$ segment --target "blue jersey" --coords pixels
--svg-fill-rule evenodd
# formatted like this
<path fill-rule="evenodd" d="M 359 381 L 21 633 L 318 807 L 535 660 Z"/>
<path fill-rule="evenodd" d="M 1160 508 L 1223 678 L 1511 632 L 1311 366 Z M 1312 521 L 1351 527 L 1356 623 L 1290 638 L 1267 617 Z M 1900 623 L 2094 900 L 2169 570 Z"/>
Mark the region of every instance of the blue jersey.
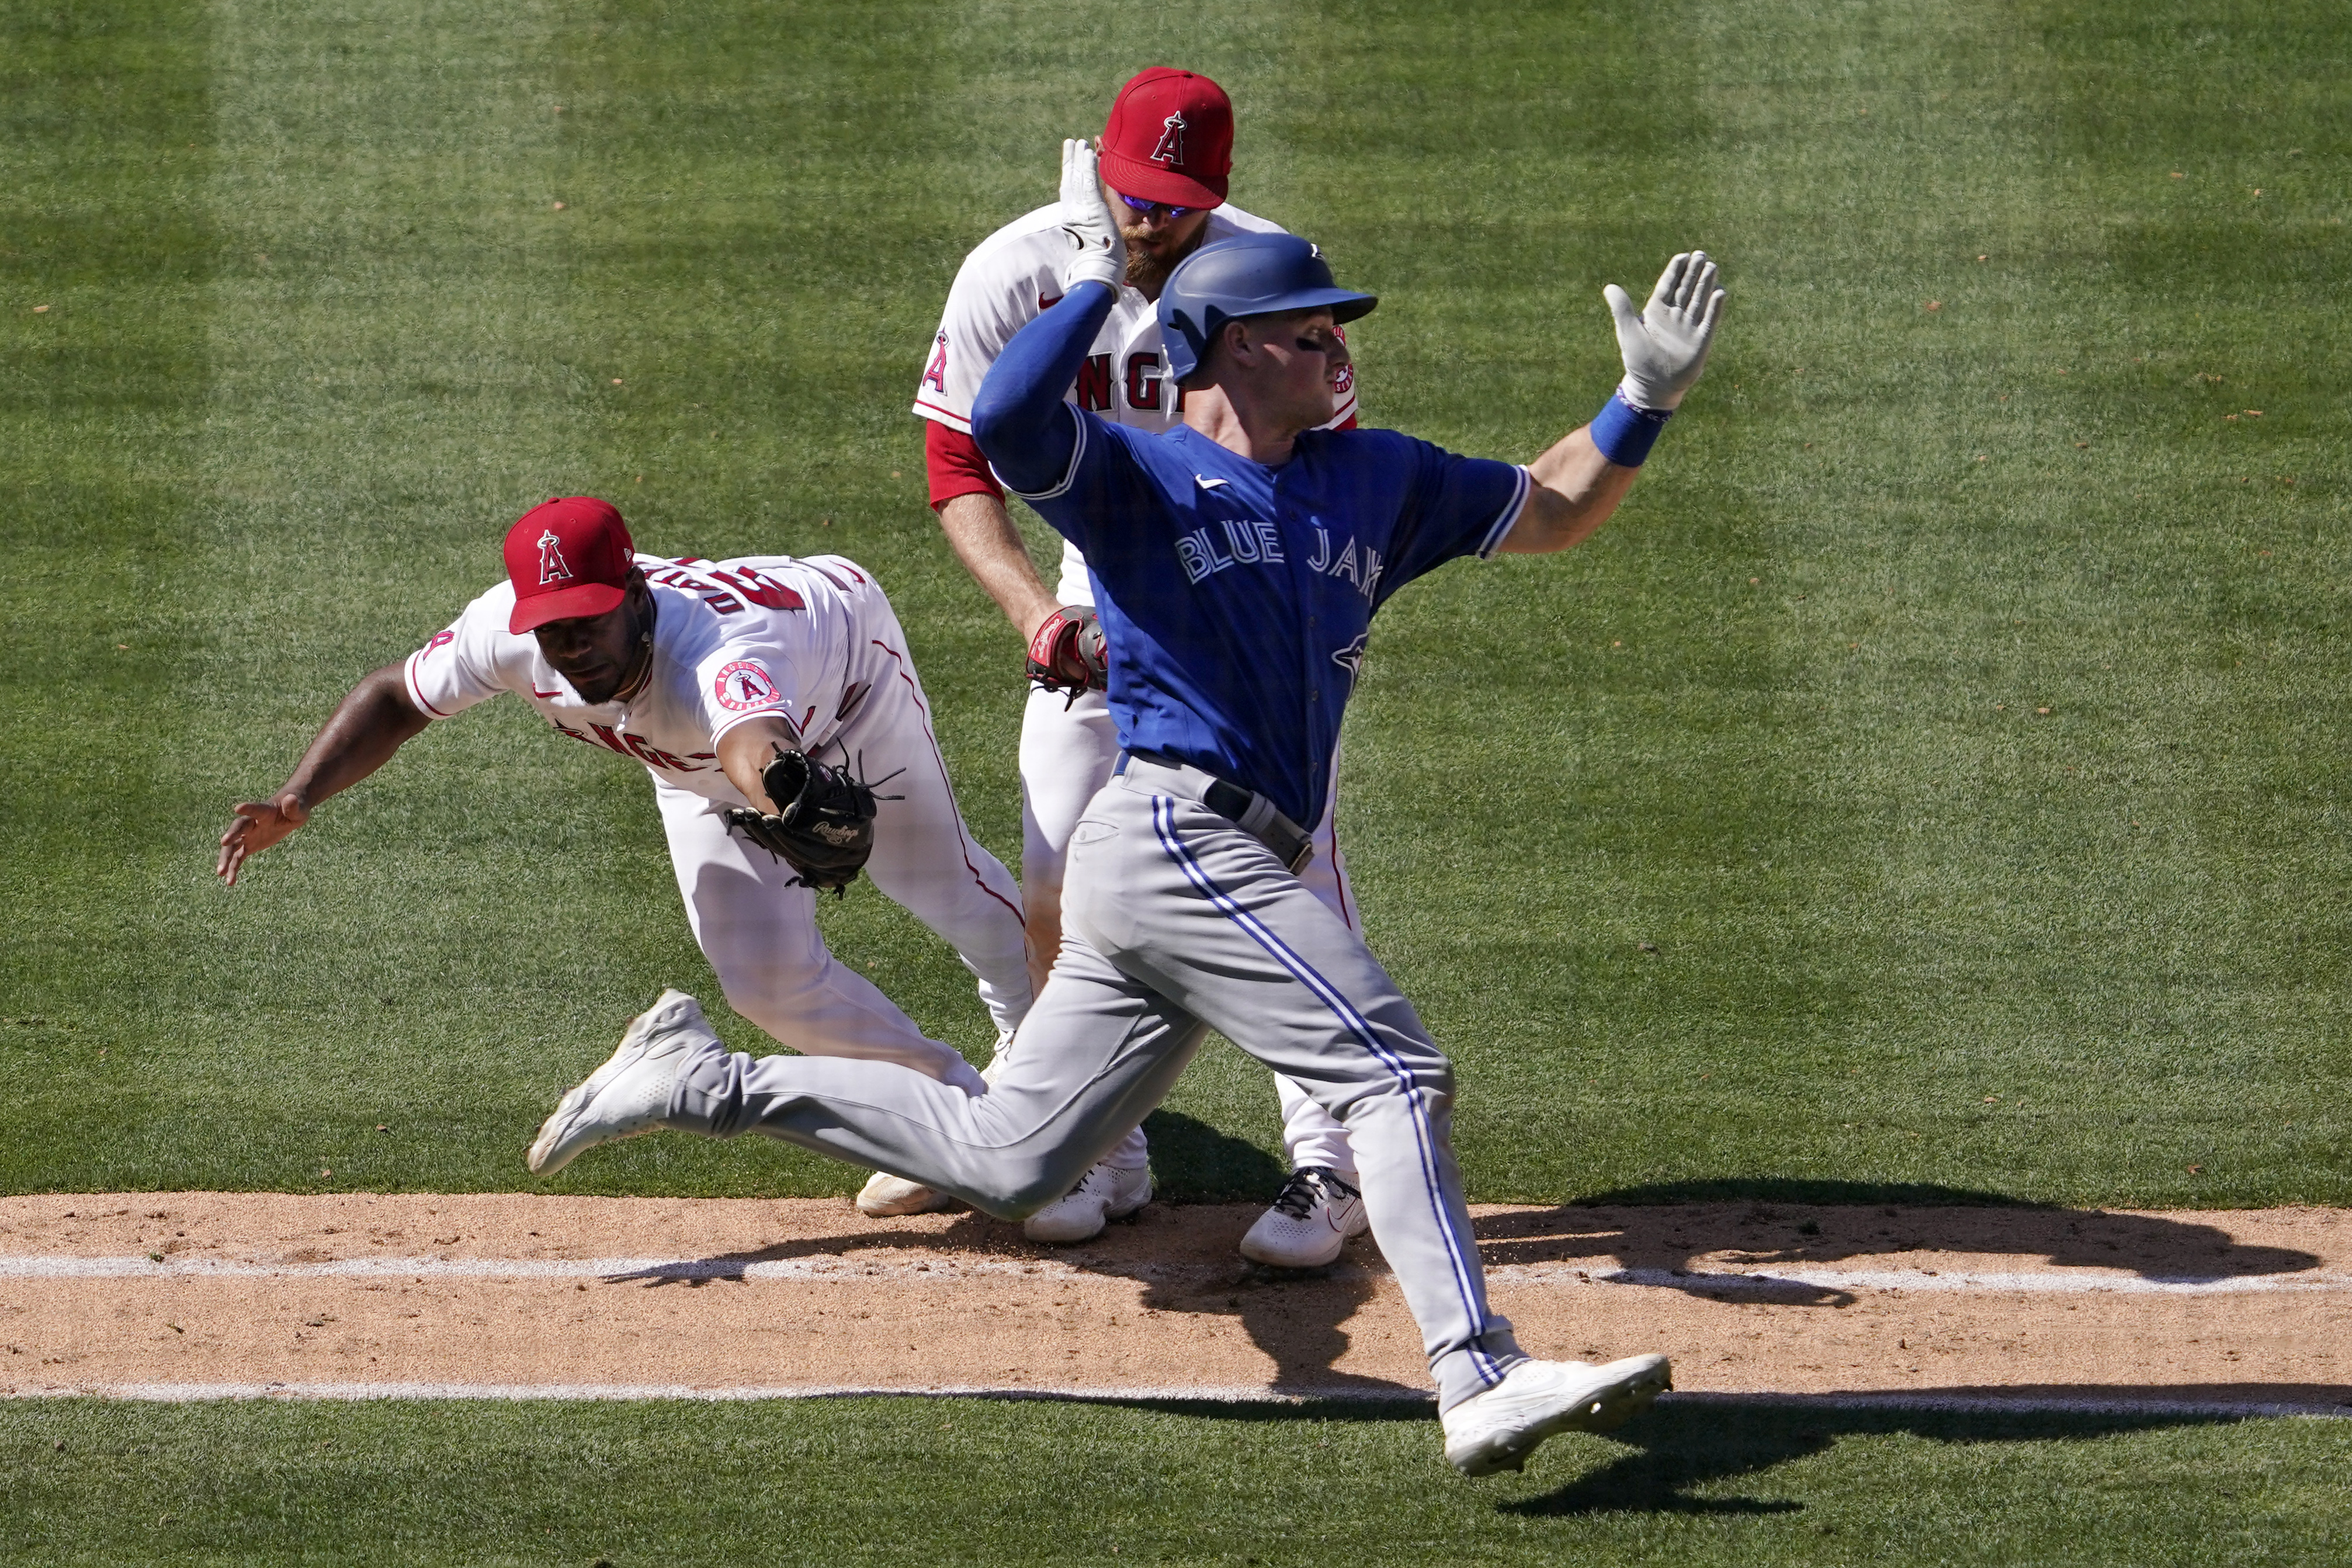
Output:
<path fill-rule="evenodd" d="M 1024 498 L 1086 554 L 1110 654 L 1108 700 L 1123 747 L 1172 757 L 1258 791 L 1304 827 L 1320 821 L 1332 755 L 1376 609 L 1402 584 L 1458 555 L 1491 556 L 1517 518 L 1532 480 L 1520 466 L 1461 457 L 1391 430 L 1304 431 L 1284 466 L 1267 468 L 1186 427 L 1152 435 L 1055 404 L 1076 426 L 1075 448 L 1057 484 Z"/>

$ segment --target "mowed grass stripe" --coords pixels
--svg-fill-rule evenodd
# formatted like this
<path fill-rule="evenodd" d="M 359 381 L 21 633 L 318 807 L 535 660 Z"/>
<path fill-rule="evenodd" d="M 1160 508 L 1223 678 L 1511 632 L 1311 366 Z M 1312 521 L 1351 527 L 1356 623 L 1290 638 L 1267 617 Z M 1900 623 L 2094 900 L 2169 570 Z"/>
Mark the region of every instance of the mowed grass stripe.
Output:
<path fill-rule="evenodd" d="M 197 5 L 0 5 L 0 139 L 11 151 L 0 203 L 0 531 L 13 564 L 0 593 L 8 634 L 0 640 L 0 888 L 14 913 L 0 942 L 0 1067 L 12 1083 L 0 1142 L 21 1153 L 28 1138 L 56 1153 L 78 1142 L 91 1102 L 106 1098 L 128 1040 L 117 1005 L 161 971 L 177 968 L 169 922 L 154 919 L 182 883 L 192 799 L 184 765 L 205 728 L 173 699 L 190 663 L 205 658 L 217 628 L 186 592 L 199 570 L 197 468 L 209 372 L 206 282 L 215 254 L 206 187 L 214 113 L 205 68 L 209 20 Z"/>
<path fill-rule="evenodd" d="M 1806 1108 L 1826 1131 L 1823 1153 L 1847 1169 L 1923 1170 L 1938 1150 L 2056 1194 L 2087 1192 L 2086 1173 L 2134 1170 L 2143 1190 L 2187 1194 L 2221 1179 L 2264 1184 L 2331 1163 L 2332 1121 L 2310 1116 L 2307 1078 L 2340 1006 L 2342 971 L 2275 902 L 2283 831 L 2296 837 L 2296 879 L 2333 876 L 2332 837 L 2294 826 L 2305 809 L 2333 810 L 2307 776 L 2291 791 L 2280 773 L 2299 773 L 2316 742 L 2302 679 L 2267 659 L 2237 664 L 2232 645 L 2287 631 L 2294 663 L 2338 651 L 2307 617 L 2330 568 L 2294 583 L 2259 551 L 2336 508 L 2324 485 L 2239 484 L 2239 462 L 2320 470 L 2330 460 L 2308 447 L 2290 459 L 2272 444 L 2282 426 L 2231 424 L 2199 366 L 2251 354 L 2273 389 L 2301 384 L 2318 363 L 2297 339 L 2326 325 L 2296 317 L 2296 268 L 2257 265 L 2255 256 L 2315 256 L 2325 211 L 2286 209 L 2271 223 L 2219 188 L 2223 178 L 2211 137 L 2147 133 L 2186 82 L 2247 94 L 2257 116 L 2304 96 L 2295 60 L 2254 27 L 2185 44 L 2183 28 L 2116 28 L 2107 16 L 1958 12 L 1937 68 L 1918 76 L 1870 70 L 1883 40 L 1821 38 L 1814 90 L 1776 93 L 1768 114 L 1784 133 L 1795 110 L 1819 127 L 1814 144 L 1879 149 L 1868 186 L 1913 192 L 1916 243 L 1870 224 L 1861 166 L 1809 185 L 1811 212 L 1779 187 L 1802 266 L 1775 279 L 1774 301 L 1803 301 L 1814 342 L 1769 370 L 1785 439 L 1813 443 L 1796 466 L 1831 480 L 1775 516 L 1807 570 L 1800 616 L 1818 641 L 1811 698 L 1835 717 L 1816 768 L 1842 798 L 1843 829 L 1871 843 L 1874 886 L 1822 919 L 1871 984 L 1823 1012 L 1852 1077 L 1904 1079 L 1909 1105 L 1822 1095 Z M 2284 273 L 2217 321 L 2210 279 L 2219 274 Z M 1856 529 L 1854 506 L 1835 504 L 1873 467 L 1882 527 Z M 1869 293 L 1824 300 L 1805 273 L 1835 257 L 1830 276 L 1869 280 Z M 2184 1092 L 2183 1063 L 2228 1078 L 2227 1103 Z M 2109 94 L 2125 67 L 2155 113 Z M 2161 231 L 2165 260 L 2133 256 L 2139 236 Z M 1957 143 L 1937 138 L 1975 121 L 1982 133 Z"/>
<path fill-rule="evenodd" d="M 2025 18 L 1991 7 L 1685 9 L 1687 116 L 1664 105 L 1601 172 L 1521 204 L 1552 219 L 1496 245 L 1513 266 L 1565 253 L 1556 312 L 1609 374 L 1599 282 L 1645 283 L 1604 223 L 1639 221 L 1655 250 L 1703 240 L 1727 260 L 1734 313 L 1711 375 L 1612 529 L 1565 563 L 1514 563 L 1516 599 L 1467 574 L 1400 601 L 1374 650 L 1349 763 L 1388 847 L 1357 858 L 1373 933 L 1471 1075 L 1465 1153 L 1487 1180 L 1671 1194 L 1700 1166 L 1732 1181 L 1875 1178 L 2070 1195 L 2336 1193 L 2342 1129 L 2312 1086 L 2343 994 L 2339 956 L 2287 911 L 2327 901 L 2335 743 L 2313 732 L 2341 638 L 2328 634 L 2336 565 L 2317 533 L 2301 573 L 2218 540 L 2207 517 L 2158 530 L 2189 486 L 2228 495 L 2222 525 L 2301 533 L 2338 513 L 2325 444 L 2299 452 L 2300 486 L 2239 484 L 2221 438 L 2267 442 L 2295 426 L 2223 421 L 2185 362 L 2228 347 L 2281 383 L 2341 399 L 2302 276 L 2339 230 L 2324 197 L 2267 216 L 2212 189 L 2190 202 L 2134 134 L 2098 133 L 2119 40 L 2157 80 L 2170 147 L 2228 93 L 2263 118 L 2274 167 L 2339 158 L 2340 138 L 2299 108 L 2341 41 L 2315 16 L 2302 33 L 2126 26 L 2104 10 Z M 1486 309 L 1491 283 L 1404 384 L 1453 407 L 1499 401 L 1489 363 L 1525 363 L 1475 335 L 1549 319 Z M 2212 683 L 2231 719 L 2208 730 L 2178 692 L 2215 675 L 2213 644 L 2255 636 L 2292 582 L 2293 656 Z M 1491 229 L 1466 223 L 1433 273 L 1475 277 Z M 2200 315 L 2221 271 L 2242 303 L 2226 327 Z M 1423 638 L 1416 664 L 1392 663 L 1405 627 Z M 1448 830 L 1414 832 L 1442 800 Z"/>
<path fill-rule="evenodd" d="M 495 710 L 432 736 L 223 900 L 203 874 L 222 807 L 278 780 L 331 699 L 490 580 L 496 529 L 568 463 L 623 500 L 656 548 L 842 548 L 881 571 L 907 614 L 982 837 L 1012 854 L 1010 637 L 937 542 L 904 402 L 952 266 L 977 236 L 1051 189 L 1026 144 L 1084 81 L 1083 131 L 1118 79 L 1155 55 L 1226 72 L 1244 114 L 1240 198 L 1315 231 L 1388 300 L 1362 335 L 1372 416 L 1473 449 L 1525 453 L 1591 410 L 1614 374 L 1599 283 L 1633 287 L 1687 231 L 1723 252 L 1738 298 L 1717 363 L 1619 522 L 1567 560 L 1450 569 L 1385 616 L 1351 741 L 1345 826 L 1375 942 L 1465 1067 L 1462 1143 L 1477 1195 L 1918 1188 L 2149 1205 L 2342 1198 L 2337 812 L 2341 550 L 2341 121 L 2326 110 L 2346 29 L 2326 10 L 1677 8 L 1648 42 L 1587 5 L 1431 19 L 1397 6 L 1286 32 L 1260 21 L 1192 58 L 1183 28 L 1103 6 L 1001 29 L 963 66 L 961 24 L 938 12 L 719 9 L 695 21 L 619 5 L 459 16 L 224 9 L 240 41 L 168 85 L 205 100 L 215 66 L 257 102 L 217 177 L 220 283 L 193 307 L 243 310 L 205 438 L 216 572 L 155 575 L 145 614 L 208 643 L 182 685 L 87 687 L 112 735 L 174 734 L 170 868 L 137 881 L 81 796 L 26 786 L 6 875 L 34 895 L 45 930 L 9 947 L 7 1047 L 26 1088 L 5 1112 L 0 1178 L 19 1191 L 108 1185 L 503 1187 L 537 1114 L 660 983 L 707 991 L 636 778 Z M 826 915 L 838 947 L 946 1037 L 984 1051 L 966 979 L 935 942 L 868 891 Z M 778 1150 L 657 1139 L 583 1165 L 583 1188 L 835 1192 L 854 1177 Z M 1261 1180 L 1272 1131 L 1256 1068 L 1224 1061 L 1162 1172 L 1183 1195 L 1206 1166 Z M 174 356 L 190 318 L 166 310 L 119 322 L 107 352 Z M 89 532 L 93 560 L 154 528 L 143 500 Z M 101 625 L 109 598 L 55 588 L 58 624 Z M 173 164 L 158 154 L 123 188 L 164 212 Z M 127 32 L 89 48 L 127 62 L 148 46 Z"/>
<path fill-rule="evenodd" d="M 13 1525 L 0 1560 L 65 1563 L 483 1561 L 733 1563 L 1066 1562 L 1492 1563 L 1564 1560 L 1748 1565 L 1846 1561 L 2128 1563 L 2194 1560 L 2327 1562 L 2347 1529 L 2342 1423 L 2217 1421 L 2182 1415 L 2052 1415 L 1704 1406 L 1661 1407 L 1613 1440 L 1564 1436 L 1547 1445 L 1526 1474 L 1466 1484 L 1444 1468 L 1425 1405 L 1092 1407 L 1025 1402 L 844 1399 L 759 1405 L 446 1404 L 132 1405 L 103 1402 L 0 1405 L 0 1496 Z M 1039 1455 L 1084 1483 L 1072 1508 L 1040 1490 Z"/>
<path fill-rule="evenodd" d="M 553 790 L 595 801 L 603 777 L 502 710 L 482 714 L 467 737 L 427 736 L 377 781 L 329 806 L 252 884 L 228 894 L 209 883 L 207 845 L 231 801 L 274 788 L 341 692 L 365 670 L 412 648 L 488 582 L 483 546 L 504 519 L 564 485 L 583 447 L 563 359 L 565 278 L 551 211 L 556 138 L 549 11 L 532 6 L 351 8 L 227 5 L 215 11 L 210 70 L 219 132 L 209 192 L 220 262 L 210 289 L 212 377 L 202 454 L 203 560 L 184 590 L 214 628 L 213 658 L 186 671 L 184 701 L 205 723 L 186 783 L 205 805 L 189 826 L 163 949 L 182 958 L 129 1006 L 146 1026 L 126 1070 L 121 1130 L 92 1152 L 128 1179 L 171 1185 L 227 1164 L 280 1183 L 306 1180 L 373 1152 L 356 1133 L 403 1118 L 425 1140 L 463 1147 L 464 1105 L 514 1075 L 492 1042 L 517 1016 L 479 998 L 523 972 L 511 949 L 531 942 L 552 959 L 583 942 L 565 918 L 599 868 L 565 851 L 567 837 L 595 844 L 593 818 L 530 806 Z M 534 898 L 509 898 L 501 885 L 527 867 Z M 396 1049 L 386 1021 L 404 1017 L 415 1048 Z M 192 1121 L 214 1130 L 192 1149 L 184 1130 Z M 499 753 L 538 749 L 520 769 Z"/>
<path fill-rule="evenodd" d="M 170 688 L 175 668 L 210 632 L 176 597 L 189 570 L 193 440 L 205 378 L 202 286 L 210 257 L 203 192 L 211 109 L 203 77 L 205 19 L 194 7 L 97 7 L 67 16 L 25 6 L 1 11 L 7 143 L 18 151 L 5 192 L 0 421 L 8 505 L 0 527 L 16 564 L 5 590 L 9 635 L 0 647 L 7 742 L 0 751 L 12 846 L 1 868 L 17 907 L 39 914 L 13 929 L 5 951 L 11 989 L 56 986 L 100 966 L 120 982 L 136 974 L 148 947 L 122 927 L 175 856 L 152 835 L 122 835 L 120 821 L 181 810 L 183 792 L 107 733 L 107 715 Z M 106 794 L 111 816 L 57 810 L 58 802 L 89 789 Z M 9 1021 L 49 1044 L 68 1020 Z M 149 752 L 185 740 L 176 729 L 142 742 Z"/>

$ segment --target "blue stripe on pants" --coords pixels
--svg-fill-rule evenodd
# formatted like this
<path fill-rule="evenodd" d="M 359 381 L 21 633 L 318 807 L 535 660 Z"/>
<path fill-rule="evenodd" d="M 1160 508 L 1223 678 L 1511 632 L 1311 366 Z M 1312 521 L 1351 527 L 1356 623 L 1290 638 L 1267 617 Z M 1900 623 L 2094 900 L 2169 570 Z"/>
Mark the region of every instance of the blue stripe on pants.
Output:
<path fill-rule="evenodd" d="M 1401 1087 L 1411 1109 L 1420 1163 L 1434 1224 L 1444 1243 L 1454 1282 L 1471 1332 L 1468 1354 L 1482 1381 L 1492 1386 L 1503 1374 L 1478 1343 L 1488 1330 L 1486 1316 L 1480 1308 L 1472 1268 L 1461 1238 L 1450 1224 L 1436 1172 L 1434 1140 L 1413 1069 L 1381 1042 L 1370 1025 L 1339 991 L 1255 916 L 1244 910 L 1213 880 L 1175 834 L 1172 797 L 1156 795 L 1151 797 L 1154 827 L 1164 850 L 1199 890 L 1330 1009 L 1347 1031 L 1391 1072 Z"/>

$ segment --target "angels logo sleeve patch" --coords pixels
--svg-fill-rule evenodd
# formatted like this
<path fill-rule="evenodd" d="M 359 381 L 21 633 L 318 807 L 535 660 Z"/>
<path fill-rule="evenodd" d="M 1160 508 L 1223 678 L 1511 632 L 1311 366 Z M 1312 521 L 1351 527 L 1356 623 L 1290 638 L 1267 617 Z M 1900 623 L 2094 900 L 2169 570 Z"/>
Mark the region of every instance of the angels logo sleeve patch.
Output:
<path fill-rule="evenodd" d="M 782 717 L 796 736 L 801 730 L 801 715 L 795 711 L 799 682 L 793 663 L 780 649 L 754 649 L 738 642 L 731 647 L 715 649 L 700 662 L 695 692 L 712 750 L 719 737 L 739 724 L 756 719 Z"/>
<path fill-rule="evenodd" d="M 763 665 L 756 660 L 738 659 L 723 665 L 712 679 L 712 696 L 721 708 L 731 713 L 743 713 L 782 706 L 784 700 L 777 685 Z"/>

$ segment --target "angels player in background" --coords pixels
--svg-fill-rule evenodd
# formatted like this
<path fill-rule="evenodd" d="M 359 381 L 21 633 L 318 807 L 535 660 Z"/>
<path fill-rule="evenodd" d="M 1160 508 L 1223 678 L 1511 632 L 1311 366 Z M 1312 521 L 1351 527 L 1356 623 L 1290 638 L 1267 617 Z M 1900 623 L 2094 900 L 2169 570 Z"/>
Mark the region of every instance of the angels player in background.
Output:
<path fill-rule="evenodd" d="M 1098 144 L 1104 188 L 1127 245 L 1126 283 L 1069 394 L 1069 400 L 1114 422 L 1158 432 L 1185 422 L 1208 430 L 1223 409 L 1215 389 L 1186 395 L 1169 381 L 1155 304 L 1169 273 L 1197 248 L 1246 233 L 1283 233 L 1278 226 L 1226 204 L 1233 132 L 1232 103 L 1214 81 L 1190 71 L 1154 67 L 1120 87 Z M 1034 647 L 1076 634 L 1095 601 L 1082 554 L 1065 542 L 1057 585 L 1049 593 L 1006 510 L 1002 489 L 969 433 L 972 397 L 1011 336 L 1056 301 L 1072 240 L 1060 228 L 1058 203 L 1046 205 L 996 231 L 970 254 L 954 281 L 913 406 L 925 420 L 930 500 L 958 556 Z M 1028 916 L 1033 982 L 1040 987 L 1060 945 L 1060 895 L 1071 834 L 1087 804 L 1109 779 L 1118 745 L 1100 684 L 1076 698 L 1040 688 L 1030 692 L 1020 744 L 1024 837 L 1021 881 Z M 1328 1264 L 1366 1225 L 1346 1129 L 1294 1082 L 1276 1076 L 1291 1180 L 1240 1244 L 1244 1257 L 1280 1267 Z M 1059 1202 L 1025 1222 L 1032 1239 L 1078 1242 L 1144 1205 L 1150 1194 L 1146 1143 L 1139 1127 Z M 1335 806 L 1314 829 L 1315 854 L 1300 879 L 1353 929 L 1358 920 L 1334 829 Z M 916 1213 L 950 1201 L 924 1187 L 874 1183 L 860 1200 L 869 1213 Z M 1330 428 L 1354 428 L 1357 402 L 1351 372 L 1344 373 Z"/>
<path fill-rule="evenodd" d="M 283 788 L 267 801 L 241 803 L 221 843 L 217 874 L 233 884 L 245 859 L 303 826 L 320 802 L 365 778 L 429 724 L 509 690 L 524 699 L 563 737 L 613 752 L 649 772 L 690 926 L 733 1008 L 781 1042 L 805 1054 L 890 1060 L 977 1095 L 986 1085 L 960 1053 L 924 1033 L 867 979 L 834 960 L 814 921 L 814 894 L 787 865 L 730 833 L 720 813 L 748 805 L 772 813 L 760 774 L 777 749 L 842 752 L 883 784 L 866 868 L 879 889 L 948 942 L 972 973 L 1003 1042 L 1032 1002 L 1019 892 L 1005 869 L 975 841 L 961 818 L 901 627 L 881 589 L 865 570 L 838 556 L 668 560 L 637 553 L 618 510 L 593 497 L 554 499 L 525 514 L 504 542 L 508 575 L 408 658 L 372 672 L 343 700 Z"/>

